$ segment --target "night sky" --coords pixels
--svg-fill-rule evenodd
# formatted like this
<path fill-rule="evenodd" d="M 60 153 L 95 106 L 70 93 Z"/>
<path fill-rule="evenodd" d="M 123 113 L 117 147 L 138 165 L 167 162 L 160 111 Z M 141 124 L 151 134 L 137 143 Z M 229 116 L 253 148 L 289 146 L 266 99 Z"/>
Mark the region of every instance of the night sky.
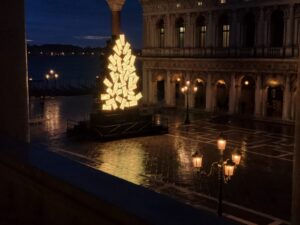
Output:
<path fill-rule="evenodd" d="M 26 4 L 26 23 L 27 41 L 30 45 L 37 44 L 71 44 L 84 47 L 91 46 L 91 47 L 102 46 L 106 43 L 106 39 L 111 35 L 111 12 L 105 0 L 25 0 Z M 142 44 L 142 9 L 138 0 L 126 0 L 122 13 L 122 30 L 135 48 L 141 48 Z"/>

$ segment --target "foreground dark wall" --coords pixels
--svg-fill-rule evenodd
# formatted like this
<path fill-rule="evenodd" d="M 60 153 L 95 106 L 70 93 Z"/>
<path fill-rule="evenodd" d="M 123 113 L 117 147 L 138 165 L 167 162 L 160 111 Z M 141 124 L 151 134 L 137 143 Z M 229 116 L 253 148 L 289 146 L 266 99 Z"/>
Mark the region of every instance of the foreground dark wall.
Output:
<path fill-rule="evenodd" d="M 0 77 L 0 133 L 27 142 L 29 141 L 28 122 L 28 104 L 27 71 L 25 35 L 24 0 L 1 0 L 0 15 L 0 34 L 1 38 L 0 45 L 0 66 L 1 70 Z"/>

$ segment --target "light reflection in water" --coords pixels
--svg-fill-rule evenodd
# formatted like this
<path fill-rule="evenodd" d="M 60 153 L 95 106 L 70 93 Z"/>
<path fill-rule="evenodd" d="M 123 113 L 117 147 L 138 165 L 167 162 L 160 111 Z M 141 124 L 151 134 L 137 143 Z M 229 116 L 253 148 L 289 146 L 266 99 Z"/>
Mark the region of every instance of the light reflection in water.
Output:
<path fill-rule="evenodd" d="M 105 148 L 105 151 L 101 151 L 102 153 L 97 160 L 104 162 L 98 166 L 98 169 L 109 174 L 113 175 L 131 182 L 139 185 L 144 183 L 144 178 L 140 175 L 145 174 L 143 162 L 145 155 L 145 151 L 143 148 L 142 144 L 138 143 L 132 143 L 129 148 L 123 148 L 122 143 L 114 144 L 116 143 L 111 143 L 101 146 L 101 148 Z"/>
<path fill-rule="evenodd" d="M 54 134 L 56 130 L 61 130 L 63 129 L 62 124 L 61 117 L 60 113 L 61 115 L 60 109 L 61 111 L 60 103 L 59 101 L 53 100 L 49 100 L 45 102 L 44 107 L 44 117 L 46 120 L 45 125 L 46 129 L 49 133 L 50 134 Z"/>

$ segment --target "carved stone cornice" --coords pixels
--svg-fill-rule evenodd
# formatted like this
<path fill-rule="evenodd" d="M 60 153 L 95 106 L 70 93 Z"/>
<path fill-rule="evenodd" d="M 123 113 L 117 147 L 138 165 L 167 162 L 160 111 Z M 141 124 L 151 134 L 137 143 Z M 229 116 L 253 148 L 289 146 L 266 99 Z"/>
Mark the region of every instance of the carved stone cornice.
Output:
<path fill-rule="evenodd" d="M 172 59 L 174 60 L 159 58 L 161 59 L 149 59 L 143 58 L 143 66 L 148 69 L 158 69 L 171 70 L 200 71 L 229 72 L 252 73 L 258 73 L 281 74 L 297 74 L 298 70 L 298 65 L 297 60 L 282 61 L 262 60 L 255 60 L 250 61 L 244 60 L 237 62 L 237 60 L 204 60 L 180 60 Z"/>

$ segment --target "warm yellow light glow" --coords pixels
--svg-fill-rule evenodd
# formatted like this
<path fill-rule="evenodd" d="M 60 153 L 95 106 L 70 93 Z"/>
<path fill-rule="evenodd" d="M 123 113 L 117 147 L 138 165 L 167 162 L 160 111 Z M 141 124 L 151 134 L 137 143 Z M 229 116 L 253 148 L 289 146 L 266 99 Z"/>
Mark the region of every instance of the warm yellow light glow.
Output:
<path fill-rule="evenodd" d="M 60 77 L 58 76 L 60 75 L 56 74 L 54 75 L 55 79 L 58 79 Z"/>
<path fill-rule="evenodd" d="M 50 70 L 50 74 L 54 74 L 54 70 Z"/>
<path fill-rule="evenodd" d="M 225 85 L 227 83 L 223 80 L 219 80 L 218 83 L 219 84 Z"/>
<path fill-rule="evenodd" d="M 46 74 L 45 77 L 47 80 L 50 79 L 50 75 L 48 74 Z"/>
<path fill-rule="evenodd" d="M 268 82 L 271 87 L 274 87 L 279 85 L 279 82 L 276 80 L 269 80 Z"/>
<path fill-rule="evenodd" d="M 108 57 L 109 62 L 108 69 L 110 70 L 109 77 L 104 79 L 103 83 L 106 88 L 106 93 L 101 94 L 101 100 L 104 101 L 102 108 L 104 110 L 115 110 L 119 109 L 123 110 L 127 108 L 133 107 L 138 105 L 138 101 L 142 98 L 142 93 L 136 93 L 137 85 L 139 78 L 136 73 L 135 62 L 136 56 L 132 55 L 132 52 L 130 48 L 130 44 L 125 40 L 125 35 L 120 35 L 119 39 L 117 39 L 113 48 L 113 54 Z"/>
<path fill-rule="evenodd" d="M 232 154 L 232 161 L 237 165 L 239 165 L 241 160 L 241 155 L 239 154 L 236 153 Z"/>
<path fill-rule="evenodd" d="M 198 152 L 196 152 L 193 156 L 193 162 L 192 160 L 193 164 L 193 167 L 199 169 L 202 167 L 203 155 Z"/>
<path fill-rule="evenodd" d="M 196 87 L 194 87 L 194 92 L 197 92 L 198 88 Z"/>
<path fill-rule="evenodd" d="M 222 134 L 221 134 L 217 141 L 217 146 L 220 151 L 224 151 L 226 148 L 226 144 L 227 142 L 225 138 L 224 138 Z"/>
<path fill-rule="evenodd" d="M 244 83 L 246 86 L 249 85 L 249 81 L 245 81 Z"/>
<path fill-rule="evenodd" d="M 235 166 L 234 162 L 233 162 L 230 160 L 228 160 L 224 165 L 224 175 L 228 177 L 230 177 L 234 175 Z"/>
<path fill-rule="evenodd" d="M 177 78 L 177 82 L 180 82 L 182 80 L 179 78 Z"/>

